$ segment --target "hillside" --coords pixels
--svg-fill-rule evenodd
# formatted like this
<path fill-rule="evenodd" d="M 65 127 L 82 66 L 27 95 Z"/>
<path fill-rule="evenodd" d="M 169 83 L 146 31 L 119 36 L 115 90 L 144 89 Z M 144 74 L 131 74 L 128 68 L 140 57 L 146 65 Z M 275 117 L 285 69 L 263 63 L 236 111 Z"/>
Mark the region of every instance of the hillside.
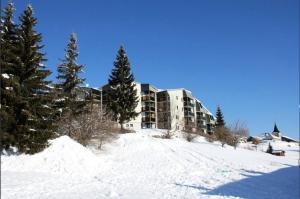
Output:
<path fill-rule="evenodd" d="M 154 138 L 153 134 L 161 134 L 159 130 L 142 130 L 136 133 L 121 135 L 115 142 L 106 145 L 103 151 L 85 148 L 68 137 L 64 136 L 52 141 L 51 146 L 44 151 L 36 155 L 2 156 L 1 167 L 2 185 L 2 198 L 10 199 L 59 198 L 65 199 L 70 198 L 87 198 L 91 199 L 106 198 L 243 198 L 299 198 L 299 169 L 298 165 L 299 151 L 299 146 L 293 145 L 289 146 L 285 143 L 276 143 L 286 150 L 286 157 L 278 157 L 258 151 L 253 151 L 241 148 L 234 149 L 228 146 L 223 148 L 217 143 L 208 143 L 201 137 L 190 143 L 181 138 L 179 134 L 170 140 Z"/>

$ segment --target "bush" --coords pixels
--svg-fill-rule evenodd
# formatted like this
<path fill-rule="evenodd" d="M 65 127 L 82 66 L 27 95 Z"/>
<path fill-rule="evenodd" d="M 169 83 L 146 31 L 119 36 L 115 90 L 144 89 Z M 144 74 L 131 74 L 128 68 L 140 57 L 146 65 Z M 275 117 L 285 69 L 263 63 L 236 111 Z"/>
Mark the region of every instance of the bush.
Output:
<path fill-rule="evenodd" d="M 184 132 L 184 137 L 188 142 L 192 142 L 197 136 L 197 134 L 192 133 L 188 132 Z"/>
<path fill-rule="evenodd" d="M 167 132 L 161 136 L 161 138 L 166 139 L 171 139 L 173 135 L 170 130 L 167 130 Z"/>
<path fill-rule="evenodd" d="M 204 135 L 204 136 L 206 140 L 207 141 L 212 143 L 213 142 L 217 140 L 215 135 L 213 134 L 208 134 Z"/>
<path fill-rule="evenodd" d="M 67 135 L 81 144 L 85 146 L 89 143 L 91 139 L 95 139 L 99 140 L 99 148 L 101 148 L 104 142 L 112 139 L 116 137 L 116 134 L 120 132 L 117 122 L 114 121 L 112 116 L 110 113 L 102 111 L 97 105 L 93 105 L 90 111 L 85 111 L 75 116 L 68 112 L 63 115 L 59 123 L 59 127 L 58 131 L 60 135 Z"/>
<path fill-rule="evenodd" d="M 230 143 L 231 136 L 230 131 L 227 127 L 219 126 L 221 127 L 217 127 L 215 130 L 215 135 L 217 140 L 221 142 L 222 147 L 224 147 L 224 145 Z"/>

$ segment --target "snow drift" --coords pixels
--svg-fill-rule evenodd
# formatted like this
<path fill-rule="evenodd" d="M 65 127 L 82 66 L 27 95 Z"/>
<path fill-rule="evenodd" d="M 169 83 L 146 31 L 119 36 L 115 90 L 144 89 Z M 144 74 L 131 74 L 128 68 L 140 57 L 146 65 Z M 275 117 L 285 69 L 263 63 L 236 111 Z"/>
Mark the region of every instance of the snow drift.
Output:
<path fill-rule="evenodd" d="M 222 148 L 219 143 L 208 143 L 203 137 L 199 137 L 192 142 L 187 142 L 179 134 L 175 134 L 172 139 L 160 139 L 153 135 L 160 135 L 162 130 L 142 130 L 136 133 L 122 134 L 117 140 L 104 146 L 104 150 L 94 153 L 66 136 L 53 140 L 49 148 L 36 155 L 2 156 L 1 183 L 2 197 L 8 199 L 80 199 L 84 198 L 95 199 L 118 198 L 128 198 L 132 199 L 149 198 L 179 199 L 184 198 L 224 199 L 251 198 L 262 199 L 266 198 L 279 199 L 299 198 L 299 168 L 298 164 L 299 154 L 299 146 L 281 142 L 275 142 L 271 145 L 277 146 L 286 151 L 286 156 L 274 156 L 264 152 L 247 150 L 240 147 L 235 149 L 229 146 Z M 263 143 L 262 147 L 267 147 L 269 143 Z"/>
<path fill-rule="evenodd" d="M 2 170 L 13 171 L 18 171 L 22 172 L 31 171 L 40 172 L 55 173 L 73 175 L 92 175 L 97 169 L 99 165 L 98 158 L 89 150 L 69 137 L 67 136 L 62 136 L 50 141 L 50 146 L 43 151 L 34 155 L 5 156 L 2 156 L 1 166 Z"/>

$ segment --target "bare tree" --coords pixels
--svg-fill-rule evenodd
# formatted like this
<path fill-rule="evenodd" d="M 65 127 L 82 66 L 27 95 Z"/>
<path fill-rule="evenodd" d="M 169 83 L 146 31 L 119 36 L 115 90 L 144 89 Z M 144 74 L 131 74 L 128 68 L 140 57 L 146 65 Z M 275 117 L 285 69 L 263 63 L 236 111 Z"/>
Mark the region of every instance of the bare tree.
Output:
<path fill-rule="evenodd" d="M 247 124 L 240 122 L 238 119 L 234 124 L 230 126 L 230 131 L 231 135 L 228 140 L 228 144 L 232 146 L 236 149 L 239 143 L 241 138 L 250 136 L 249 135 L 249 130 L 246 125 Z"/>
<path fill-rule="evenodd" d="M 191 124 L 187 124 L 185 125 L 185 129 L 183 131 L 183 135 L 185 139 L 189 142 L 191 142 L 197 137 L 198 133 L 192 122 Z"/>
<path fill-rule="evenodd" d="M 216 134 L 204 134 L 205 139 L 209 142 L 213 142 L 217 140 L 217 139 L 215 135 Z"/>
<path fill-rule="evenodd" d="M 93 104 L 80 114 L 75 116 L 69 113 L 64 114 L 61 119 L 59 123 L 59 135 L 67 135 L 84 145 L 86 145 L 92 140 L 99 140 L 98 148 L 101 149 L 103 143 L 116 137 L 119 132 L 118 125 L 117 127 L 117 122 L 113 120 L 112 114 L 108 112 L 104 111 L 96 104 Z"/>
<path fill-rule="evenodd" d="M 231 125 L 230 128 L 231 132 L 234 134 L 239 136 L 240 137 L 248 137 L 249 135 L 249 130 L 245 122 L 240 122 L 240 120 L 238 120 L 233 124 L 235 125 Z"/>
<path fill-rule="evenodd" d="M 230 130 L 226 127 L 224 126 L 220 126 L 216 128 L 215 131 L 215 135 L 217 140 L 221 142 L 222 147 L 224 147 L 225 144 L 228 144 L 231 138 Z"/>

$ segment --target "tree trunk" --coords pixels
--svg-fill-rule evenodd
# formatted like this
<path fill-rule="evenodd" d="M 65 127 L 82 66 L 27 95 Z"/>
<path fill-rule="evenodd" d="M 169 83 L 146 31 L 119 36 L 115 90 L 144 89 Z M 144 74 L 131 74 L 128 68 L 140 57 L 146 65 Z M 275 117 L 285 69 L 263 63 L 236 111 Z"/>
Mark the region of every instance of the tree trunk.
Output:
<path fill-rule="evenodd" d="M 124 126 L 123 123 L 120 123 L 121 127 L 121 131 L 123 134 L 124 130 Z"/>

